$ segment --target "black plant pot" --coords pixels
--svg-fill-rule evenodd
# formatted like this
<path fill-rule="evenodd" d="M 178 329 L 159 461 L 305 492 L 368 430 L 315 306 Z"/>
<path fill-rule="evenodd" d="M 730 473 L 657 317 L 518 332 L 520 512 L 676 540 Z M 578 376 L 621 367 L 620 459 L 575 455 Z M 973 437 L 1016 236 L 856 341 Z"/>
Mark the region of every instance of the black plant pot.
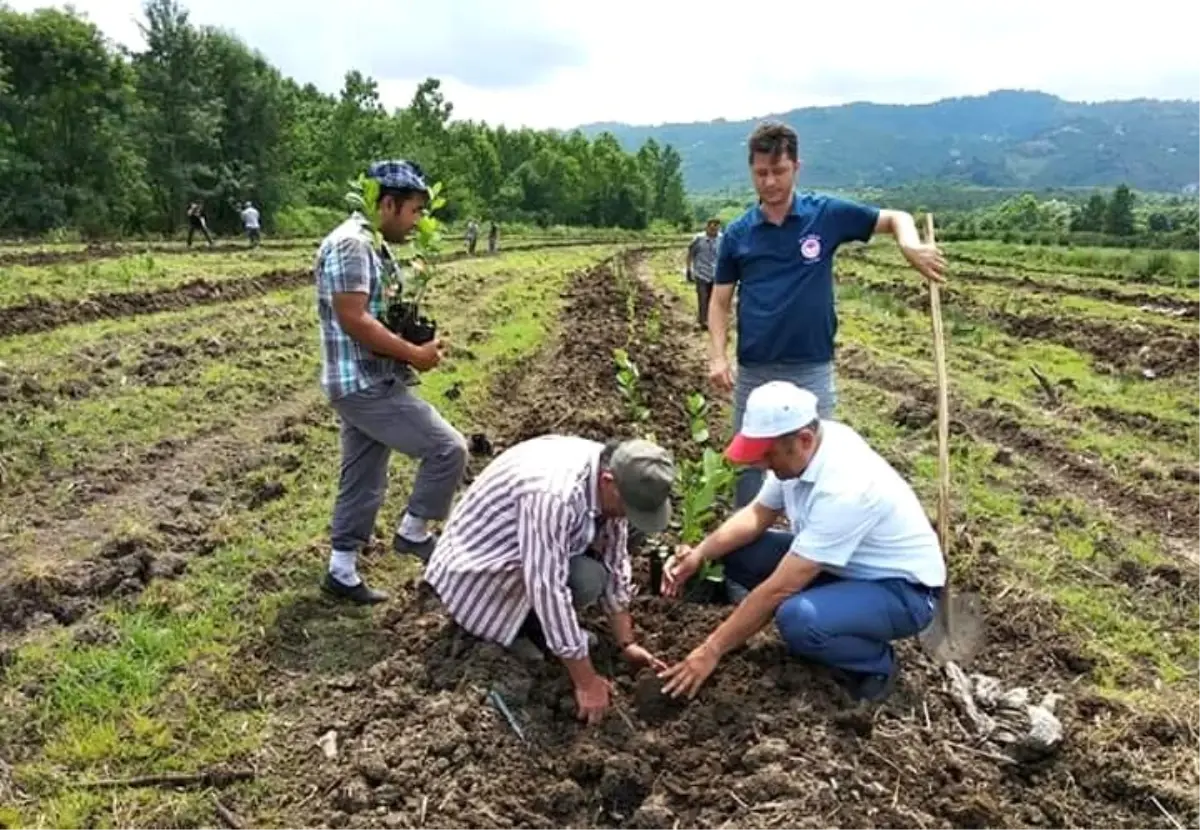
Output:
<path fill-rule="evenodd" d="M 662 579 L 664 568 L 665 560 L 658 555 L 657 552 L 652 552 L 650 556 L 650 565 L 649 574 L 651 595 L 656 596 L 661 596 Z"/>
<path fill-rule="evenodd" d="M 724 604 L 726 600 L 726 593 L 724 589 L 724 583 L 702 578 L 697 575 L 691 578 L 685 586 L 683 594 L 683 601 L 704 605 L 713 605 Z"/>
<path fill-rule="evenodd" d="M 436 322 L 422 315 L 416 304 L 407 302 L 398 302 L 389 305 L 385 313 L 384 324 L 391 331 L 407 341 L 415 345 L 423 345 L 433 340 L 436 336 Z"/>

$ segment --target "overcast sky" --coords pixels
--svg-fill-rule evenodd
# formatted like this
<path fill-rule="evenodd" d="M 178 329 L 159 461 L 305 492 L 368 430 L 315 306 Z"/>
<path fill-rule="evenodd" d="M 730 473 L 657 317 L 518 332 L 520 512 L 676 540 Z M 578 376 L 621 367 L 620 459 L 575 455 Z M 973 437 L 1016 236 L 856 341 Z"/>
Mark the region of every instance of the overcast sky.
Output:
<path fill-rule="evenodd" d="M 1104 13 L 1094 4 L 1048 0 L 885 2 L 877 0 L 825 3 L 712 3 L 712 12 L 700 12 L 698 0 L 610 0 L 601 4 L 571 0 L 347 0 L 183 0 L 194 22 L 228 28 L 295 79 L 336 92 L 347 69 L 356 68 L 376 78 L 387 106 L 404 106 L 421 78 L 439 77 L 458 117 L 534 127 L 569 127 L 598 120 L 638 123 L 750 118 L 803 106 L 863 101 L 915 103 L 1006 88 L 1038 89 L 1075 100 L 1151 97 L 1200 98 L 1200 67 L 1194 39 L 1196 14 L 1175 0 L 1145 0 Z M 72 4 L 118 42 L 140 49 L 141 0 L 77 0 Z M 35 0 L 7 0 L 18 10 L 61 4 Z"/>

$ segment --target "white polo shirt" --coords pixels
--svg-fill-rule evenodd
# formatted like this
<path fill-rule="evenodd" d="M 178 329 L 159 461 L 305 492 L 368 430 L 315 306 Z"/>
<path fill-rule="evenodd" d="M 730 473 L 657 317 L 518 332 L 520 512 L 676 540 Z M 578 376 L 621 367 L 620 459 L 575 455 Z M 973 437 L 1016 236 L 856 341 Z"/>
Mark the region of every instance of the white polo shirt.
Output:
<path fill-rule="evenodd" d="M 822 420 L 822 441 L 815 455 L 801 477 L 782 481 L 769 471 L 756 500 L 774 510 L 785 511 L 795 537 L 790 552 L 821 564 L 823 569 L 842 577 L 868 580 L 902 578 L 931 587 L 944 586 L 946 576 L 945 565 L 936 535 L 917 496 L 907 482 L 851 428 L 839 422 Z"/>

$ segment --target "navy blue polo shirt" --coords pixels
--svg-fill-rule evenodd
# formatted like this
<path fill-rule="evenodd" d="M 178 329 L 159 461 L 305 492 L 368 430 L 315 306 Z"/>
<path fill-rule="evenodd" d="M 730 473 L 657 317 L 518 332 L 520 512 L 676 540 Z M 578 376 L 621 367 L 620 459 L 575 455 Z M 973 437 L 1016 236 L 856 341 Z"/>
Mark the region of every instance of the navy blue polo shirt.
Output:
<path fill-rule="evenodd" d="M 832 360 L 837 327 L 832 270 L 835 251 L 843 242 L 870 240 L 880 212 L 878 208 L 830 196 L 798 193 L 794 196 L 791 210 L 780 226 L 769 222 L 757 204 L 729 225 L 722 237 L 715 277 L 716 284 L 738 284 L 737 322 L 738 364 L 826 362 Z"/>

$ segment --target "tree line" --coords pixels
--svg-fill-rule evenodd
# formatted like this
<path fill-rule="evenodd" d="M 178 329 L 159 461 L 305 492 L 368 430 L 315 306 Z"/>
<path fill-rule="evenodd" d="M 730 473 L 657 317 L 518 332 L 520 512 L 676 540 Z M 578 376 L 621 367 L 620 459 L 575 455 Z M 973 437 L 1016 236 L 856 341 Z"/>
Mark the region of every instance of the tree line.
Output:
<path fill-rule="evenodd" d="M 948 215 L 940 223 L 950 235 L 948 239 L 998 238 L 1005 241 L 1054 242 L 1065 244 L 1136 247 L 1195 249 L 1200 231 L 1200 217 L 1195 200 L 1178 197 L 1141 196 L 1122 183 L 1108 193 L 1094 192 L 1084 200 L 1068 200 L 1060 198 L 1039 199 L 1031 193 L 1025 193 L 988 207 Z"/>
<path fill-rule="evenodd" d="M 268 230 L 280 219 L 299 225 L 307 212 L 325 222 L 344 210 L 347 185 L 373 158 L 404 157 L 417 161 L 443 188 L 448 200 L 443 218 L 644 229 L 657 221 L 676 226 L 689 222 L 679 155 L 674 148 L 648 139 L 636 153 L 626 152 L 610 133 L 589 139 L 581 133 L 516 129 L 451 119 L 453 108 L 434 77 L 420 83 L 408 107 L 387 111 L 373 79 L 351 70 L 337 95 L 286 78 L 260 54 L 223 29 L 192 24 L 177 0 L 149 0 L 143 8 L 145 50 L 135 52 L 110 44 L 94 24 L 72 12 L 46 8 L 23 14 L 0 5 L 0 234 L 38 234 L 67 227 L 94 238 L 128 234 L 173 233 L 184 224 L 187 203 L 202 199 L 210 225 L 219 230 L 236 230 L 240 205 L 250 199 L 259 207 Z"/>

